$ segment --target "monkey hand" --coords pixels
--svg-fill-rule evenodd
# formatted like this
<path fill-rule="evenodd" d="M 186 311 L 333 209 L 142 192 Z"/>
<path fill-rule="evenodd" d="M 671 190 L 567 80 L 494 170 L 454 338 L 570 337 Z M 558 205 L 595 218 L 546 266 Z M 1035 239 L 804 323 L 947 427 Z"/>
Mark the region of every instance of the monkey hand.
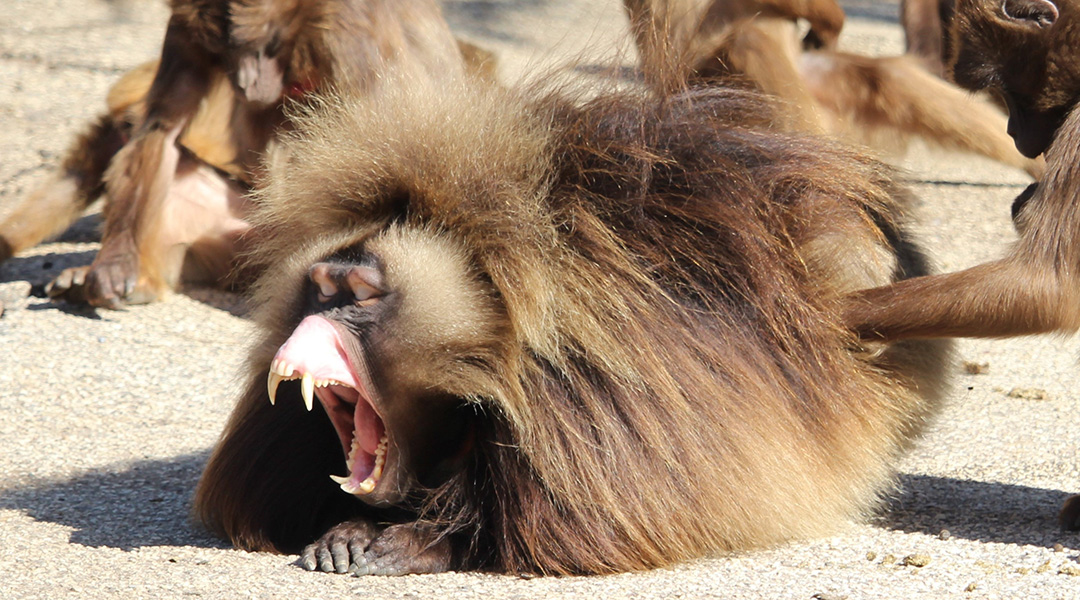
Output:
<path fill-rule="evenodd" d="M 348 573 L 356 576 L 369 575 L 397 575 L 444 572 L 450 568 L 451 554 L 450 541 L 439 538 L 430 527 L 414 523 L 392 525 L 380 531 L 377 526 L 366 520 L 356 520 L 342 523 L 332 528 L 316 542 L 306 547 L 301 558 L 301 565 L 308 570 L 320 570 L 325 572 Z"/>

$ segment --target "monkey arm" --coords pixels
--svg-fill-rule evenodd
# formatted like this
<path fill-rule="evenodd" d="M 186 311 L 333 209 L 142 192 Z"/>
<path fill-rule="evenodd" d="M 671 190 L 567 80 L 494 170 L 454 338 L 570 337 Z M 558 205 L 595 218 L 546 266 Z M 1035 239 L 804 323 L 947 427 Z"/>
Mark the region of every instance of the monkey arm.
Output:
<path fill-rule="evenodd" d="M 1004 337 L 1076 330 L 1080 323 L 1075 291 L 1067 287 L 1056 273 L 1035 267 L 1014 258 L 979 265 L 963 271 L 908 279 L 894 284 L 861 291 L 851 296 L 843 314 L 845 323 L 863 338 L 889 341 L 912 338 L 957 337 Z"/>

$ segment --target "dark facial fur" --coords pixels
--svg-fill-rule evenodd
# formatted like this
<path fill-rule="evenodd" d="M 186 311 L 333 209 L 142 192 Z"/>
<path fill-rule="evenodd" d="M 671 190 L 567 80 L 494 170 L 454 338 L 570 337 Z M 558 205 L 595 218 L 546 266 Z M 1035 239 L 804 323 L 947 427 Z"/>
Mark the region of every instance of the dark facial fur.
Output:
<path fill-rule="evenodd" d="M 993 89 L 1004 97 L 1010 113 L 1009 130 L 1021 152 L 1028 156 L 1035 156 L 1045 151 L 1068 112 L 1080 96 L 1080 61 L 1075 60 L 1075 49 L 1080 42 L 1080 23 L 1077 19 L 1077 5 L 1071 1 L 1054 3 L 1047 0 L 1009 0 L 1005 2 L 982 0 L 959 0 L 953 32 L 955 52 L 954 77 L 959 85 L 972 89 Z"/>

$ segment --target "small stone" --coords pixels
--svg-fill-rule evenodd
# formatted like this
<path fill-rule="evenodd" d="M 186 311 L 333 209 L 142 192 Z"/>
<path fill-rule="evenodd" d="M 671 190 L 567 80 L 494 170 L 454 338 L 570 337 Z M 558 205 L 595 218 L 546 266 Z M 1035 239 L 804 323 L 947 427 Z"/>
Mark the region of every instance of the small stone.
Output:
<path fill-rule="evenodd" d="M 945 541 L 951 539 L 951 533 L 948 529 L 943 529 L 939 532 L 938 537 L 939 539 Z"/>
<path fill-rule="evenodd" d="M 1058 573 L 1071 576 L 1080 576 L 1080 567 L 1073 565 L 1066 565 L 1059 569 Z"/>
<path fill-rule="evenodd" d="M 868 551 L 866 554 L 866 558 L 867 560 L 872 562 L 873 561 L 877 558 L 877 553 L 873 551 Z"/>
<path fill-rule="evenodd" d="M 1021 575 L 1026 575 L 1031 573 L 1031 569 L 1027 567 L 1020 567 L 1016 569 L 1016 573 L 1020 574 Z"/>
<path fill-rule="evenodd" d="M 968 584 L 965 588 L 964 592 L 972 592 L 976 590 L 977 588 L 977 584 L 973 582 Z"/>
<path fill-rule="evenodd" d="M 1060 553 L 1064 552 L 1064 547 L 1063 545 L 1059 543 L 1055 543 L 1053 547 L 1053 551 L 1056 553 Z"/>
<path fill-rule="evenodd" d="M 989 372 L 989 362 L 978 363 L 969 361 L 963 361 L 963 369 L 965 373 L 973 375 L 981 374 L 985 374 Z"/>
<path fill-rule="evenodd" d="M 1029 400 L 1049 400 L 1049 394 L 1045 390 L 1037 388 L 1014 388 L 1006 394 L 1008 397 Z"/>
<path fill-rule="evenodd" d="M 894 555 L 890 554 L 886 554 L 882 559 L 881 563 L 884 565 L 891 565 L 896 563 L 897 559 Z"/>
<path fill-rule="evenodd" d="M 903 566 L 924 567 L 930 563 L 931 559 L 929 555 L 923 554 L 910 554 L 912 555 L 905 556 L 902 562 Z"/>
<path fill-rule="evenodd" d="M 1043 573 L 1048 572 L 1051 568 L 1051 561 L 1047 560 L 1035 569 L 1035 573 Z"/>

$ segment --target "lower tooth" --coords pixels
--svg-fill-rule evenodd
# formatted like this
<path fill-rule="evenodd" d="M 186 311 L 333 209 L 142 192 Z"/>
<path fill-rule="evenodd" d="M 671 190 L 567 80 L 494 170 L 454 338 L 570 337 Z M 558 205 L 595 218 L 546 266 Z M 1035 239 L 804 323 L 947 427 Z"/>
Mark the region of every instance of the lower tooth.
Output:
<path fill-rule="evenodd" d="M 375 462 L 371 475 L 358 484 L 351 483 L 351 464 L 359 447 L 359 443 L 356 437 L 352 440 L 351 449 L 347 461 L 346 467 L 350 475 L 345 477 L 330 475 L 331 479 L 340 486 L 343 491 L 353 495 L 371 493 L 376 486 L 385 464 L 385 457 L 388 444 L 388 437 L 384 435 L 376 449 L 375 456 Z"/>

